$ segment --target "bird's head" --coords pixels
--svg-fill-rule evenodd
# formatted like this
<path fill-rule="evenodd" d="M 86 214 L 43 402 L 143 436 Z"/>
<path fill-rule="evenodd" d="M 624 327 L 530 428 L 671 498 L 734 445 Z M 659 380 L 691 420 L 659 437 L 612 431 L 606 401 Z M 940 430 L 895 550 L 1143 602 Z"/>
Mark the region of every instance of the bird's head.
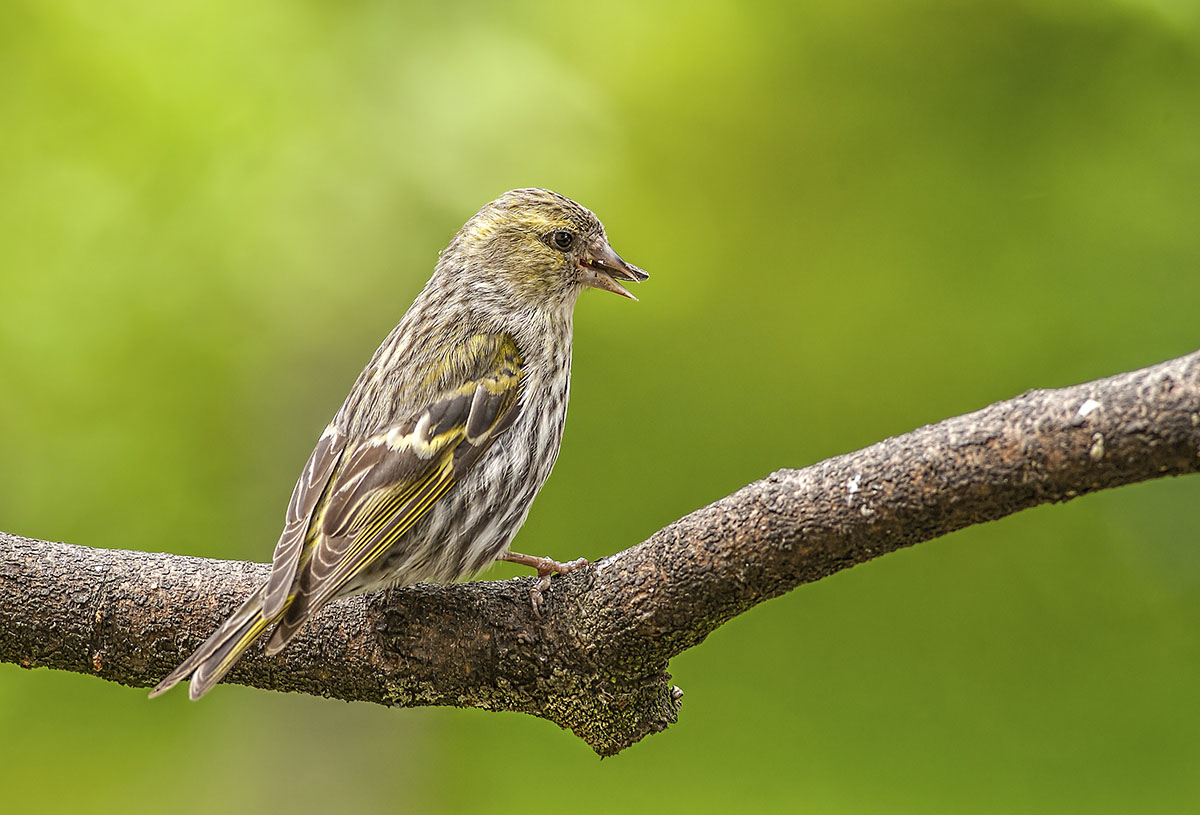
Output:
<path fill-rule="evenodd" d="M 463 273 L 463 279 L 482 295 L 516 299 L 523 303 L 552 308 L 569 308 L 582 289 L 590 286 L 637 300 L 618 281 L 644 281 L 649 274 L 623 260 L 609 245 L 603 226 L 593 213 L 568 198 L 544 189 L 523 189 L 511 191 L 485 206 L 467 222 L 444 252 L 441 260 Z"/>

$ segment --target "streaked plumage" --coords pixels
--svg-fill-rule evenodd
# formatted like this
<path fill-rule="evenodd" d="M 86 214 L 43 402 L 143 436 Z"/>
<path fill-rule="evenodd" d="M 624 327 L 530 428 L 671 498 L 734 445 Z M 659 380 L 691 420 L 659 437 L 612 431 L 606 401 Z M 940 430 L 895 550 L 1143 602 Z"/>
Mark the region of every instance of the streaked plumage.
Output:
<path fill-rule="evenodd" d="M 267 653 L 280 651 L 311 616 L 331 600 L 356 593 L 426 580 L 449 581 L 472 575 L 502 556 L 537 567 L 541 575 L 574 567 L 506 552 L 552 468 L 559 450 L 569 394 L 573 307 L 580 291 L 589 286 L 631 296 L 613 280 L 645 280 L 645 273 L 621 260 L 609 246 L 602 226 L 592 213 L 567 198 L 542 189 L 511 191 L 485 207 L 465 224 L 440 257 L 433 276 L 360 375 L 344 404 L 321 436 L 294 489 L 267 582 L 198 649 L 151 692 L 156 696 L 190 675 L 190 696 L 197 699 L 225 675 L 247 647 L 276 622 Z"/>

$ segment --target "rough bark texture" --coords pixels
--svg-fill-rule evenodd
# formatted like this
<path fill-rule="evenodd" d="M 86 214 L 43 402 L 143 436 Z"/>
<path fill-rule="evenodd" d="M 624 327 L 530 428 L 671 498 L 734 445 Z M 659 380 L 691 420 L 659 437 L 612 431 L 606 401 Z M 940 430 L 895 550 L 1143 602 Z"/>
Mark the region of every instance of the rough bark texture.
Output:
<path fill-rule="evenodd" d="M 615 753 L 676 721 L 680 692 L 669 684 L 668 660 L 755 604 L 887 552 L 1046 502 L 1063 501 L 1095 490 L 1200 470 L 1200 356 L 1199 352 L 1149 368 L 1059 390 L 1036 391 L 798 470 L 781 470 L 677 521 L 637 545 L 552 582 L 541 619 L 530 614 L 527 579 L 442 586 L 421 585 L 382 595 L 338 601 L 313 621 L 284 653 L 268 659 L 256 648 L 230 673 L 229 682 L 398 706 L 448 705 L 527 712 L 568 727 L 603 756 Z M 0 661 L 78 671 L 134 686 L 151 686 L 202 641 L 268 571 L 266 565 L 83 547 L 0 534 Z"/>

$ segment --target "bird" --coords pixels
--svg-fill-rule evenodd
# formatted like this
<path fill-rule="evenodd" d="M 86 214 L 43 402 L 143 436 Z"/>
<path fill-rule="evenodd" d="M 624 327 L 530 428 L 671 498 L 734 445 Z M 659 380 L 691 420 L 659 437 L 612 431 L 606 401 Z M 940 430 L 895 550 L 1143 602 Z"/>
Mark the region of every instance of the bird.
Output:
<path fill-rule="evenodd" d="M 267 579 L 210 637 L 150 692 L 152 699 L 188 678 L 190 699 L 197 700 L 221 680 L 254 642 L 271 630 L 265 652 L 280 653 L 312 616 L 337 598 L 426 581 L 449 582 L 473 576 L 499 559 L 533 567 L 539 576 L 529 594 L 533 612 L 538 615 L 552 575 L 582 569 L 585 559 L 566 562 L 515 553 L 508 548 L 558 457 L 569 399 L 574 307 L 583 289 L 594 288 L 637 300 L 620 282 L 643 282 L 649 275 L 614 252 L 598 217 L 575 201 L 544 188 L 512 189 L 478 210 L 440 253 L 431 278 L 371 358 L 315 446 L 293 489 Z"/>

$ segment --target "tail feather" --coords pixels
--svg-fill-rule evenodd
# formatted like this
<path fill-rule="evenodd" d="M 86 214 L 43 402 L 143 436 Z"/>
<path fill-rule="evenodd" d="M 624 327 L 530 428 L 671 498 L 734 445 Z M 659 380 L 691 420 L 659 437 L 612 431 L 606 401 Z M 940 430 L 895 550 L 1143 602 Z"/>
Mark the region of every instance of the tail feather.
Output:
<path fill-rule="evenodd" d="M 213 687 L 233 666 L 241 655 L 261 634 L 272 621 L 262 616 L 263 592 L 260 588 L 232 615 L 189 657 L 162 680 L 149 694 L 151 698 L 161 695 L 186 678 L 192 677 L 189 695 L 192 700 L 197 699 Z"/>
<path fill-rule="evenodd" d="M 281 615 L 281 619 L 266 646 L 266 654 L 271 655 L 278 653 L 286 646 L 312 615 L 307 604 L 307 598 L 298 595 Z"/>
<path fill-rule="evenodd" d="M 189 687 L 189 695 L 192 700 L 197 700 L 222 679 L 235 664 L 245 650 L 259 637 L 270 621 L 260 615 L 248 620 L 219 646 L 216 651 L 201 663 L 192 675 Z"/>

